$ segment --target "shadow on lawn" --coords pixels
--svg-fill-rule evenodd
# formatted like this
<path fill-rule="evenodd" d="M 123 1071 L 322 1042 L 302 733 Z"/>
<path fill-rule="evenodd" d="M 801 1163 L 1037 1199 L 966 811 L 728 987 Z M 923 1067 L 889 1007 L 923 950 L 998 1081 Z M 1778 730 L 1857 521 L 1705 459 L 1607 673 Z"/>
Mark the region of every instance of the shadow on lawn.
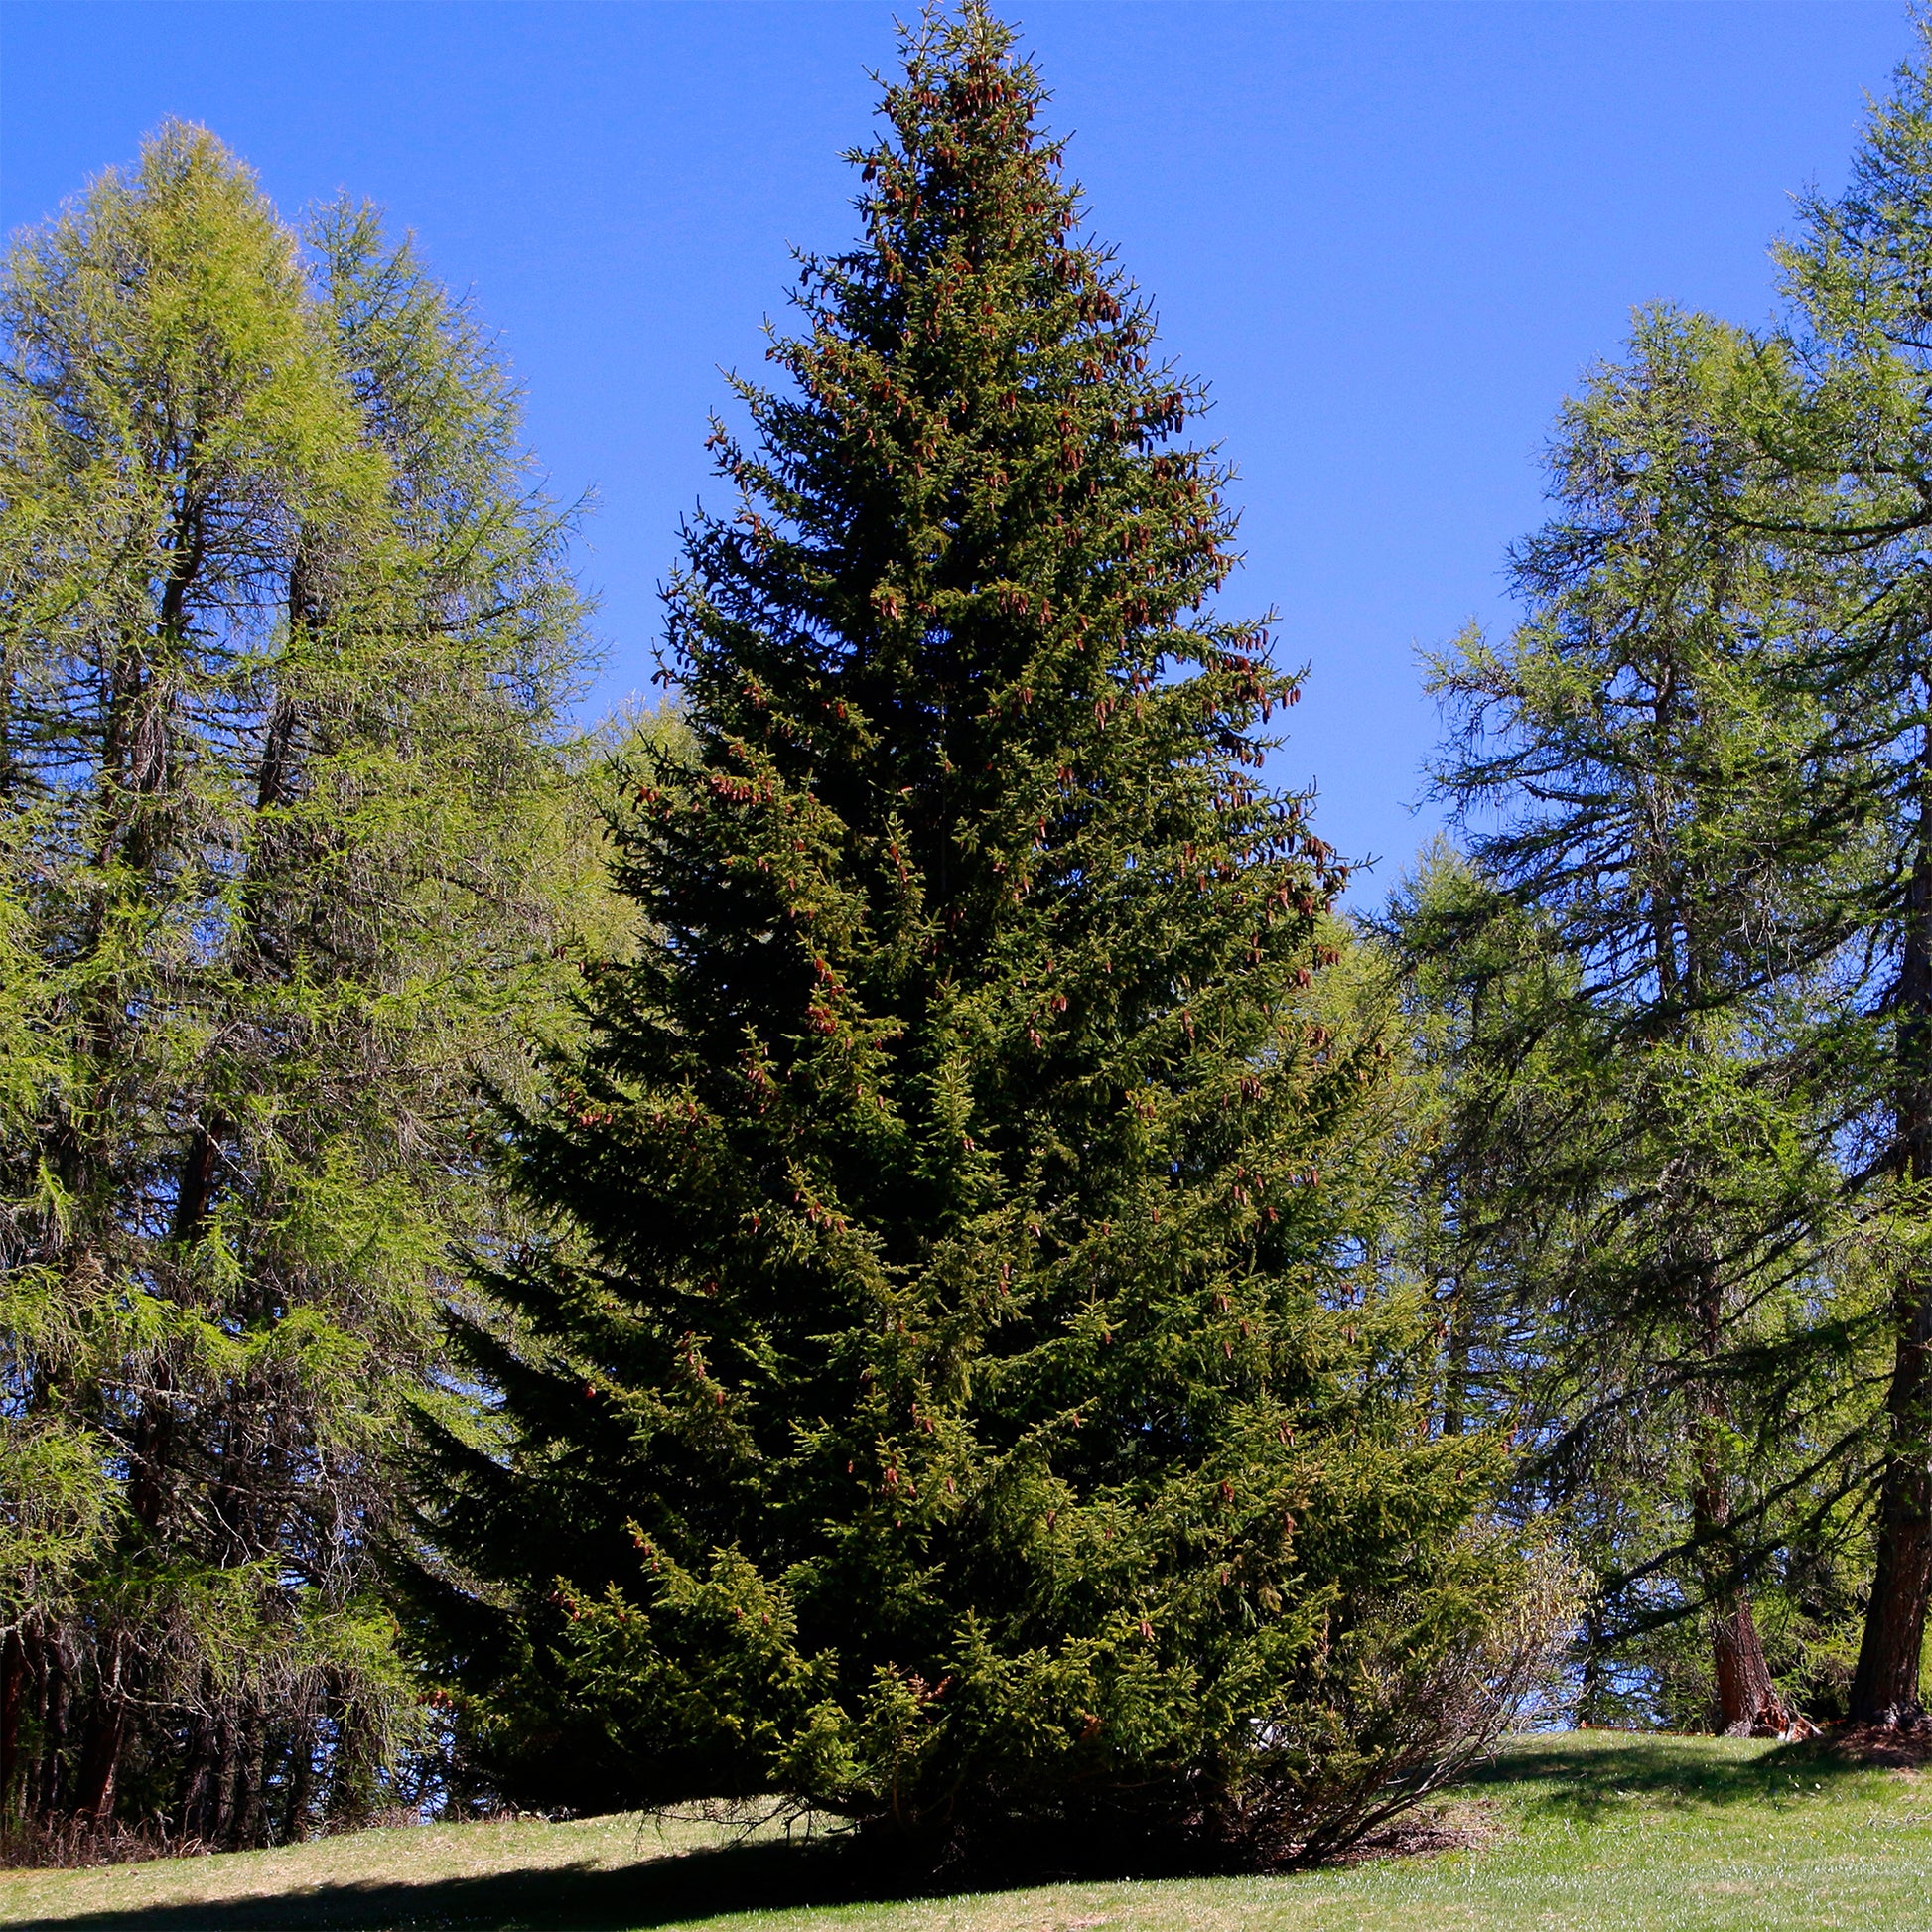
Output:
<path fill-rule="evenodd" d="M 1860 1767 L 1798 1747 L 1783 1747 L 1745 1758 L 1714 1754 L 1705 1739 L 1627 1737 L 1608 1743 L 1601 1732 L 1574 1745 L 1540 1741 L 1532 1748 L 1507 1749 L 1463 1779 L 1462 1789 L 1478 1792 L 1508 1786 L 1525 1795 L 1534 1811 L 1590 1820 L 1636 1801 L 1683 1806 L 1765 1805 L 1866 1774 Z"/>
<path fill-rule="evenodd" d="M 411 1882 L 345 1882 L 292 1893 L 16 1921 L 15 1932 L 407 1932 L 417 1928 L 513 1928 L 515 1932 L 599 1932 L 606 1928 L 650 1929 L 734 1914 L 1023 1888 L 1072 1878 L 1116 1878 L 1144 1874 L 1112 1860 L 1077 1860 L 1078 1870 L 1023 1855 L 996 1868 L 987 1863 L 942 1876 L 885 1857 L 877 1844 L 821 1842 L 745 1844 L 673 1855 L 647 1855 L 621 1868 L 566 1865 Z M 1589 1822 L 1637 1802 L 1688 1807 L 1774 1804 L 1866 1773 L 1845 1763 L 1787 1749 L 1743 1757 L 1713 1753 L 1699 1740 L 1594 1735 L 1574 1744 L 1549 1740 L 1507 1750 L 1466 1777 L 1457 1788 L 1475 1795 L 1507 1787 L 1526 1796 L 1533 1811 Z"/>
<path fill-rule="evenodd" d="M 875 1848 L 846 1843 L 793 1844 L 763 1843 L 653 1857 L 617 1869 L 570 1865 L 411 1883 L 379 1881 L 319 1886 L 300 1893 L 119 1910 L 15 1922 L 12 1932 L 404 1932 L 405 1928 L 513 1928 L 518 1932 L 593 1932 L 600 1928 L 657 1928 L 713 1916 L 840 1903 L 879 1902 L 976 1889 L 1006 1889 L 982 1872 L 950 1883 L 896 1866 Z M 1012 1884 L 1043 1883 L 1072 1874 L 1041 1870 L 1009 1879 Z"/>

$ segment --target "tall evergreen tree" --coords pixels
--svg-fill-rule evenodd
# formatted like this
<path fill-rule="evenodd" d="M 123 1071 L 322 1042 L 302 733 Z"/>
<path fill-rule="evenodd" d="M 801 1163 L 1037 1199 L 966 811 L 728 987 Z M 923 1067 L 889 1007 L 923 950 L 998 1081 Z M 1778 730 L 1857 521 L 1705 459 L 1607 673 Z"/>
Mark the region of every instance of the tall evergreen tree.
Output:
<path fill-rule="evenodd" d="M 736 387 L 754 434 L 712 437 L 737 509 L 693 519 L 667 610 L 691 755 L 640 769 L 617 874 L 649 934 L 638 957 L 588 977 L 589 1046 L 557 1059 L 555 1105 L 511 1118 L 514 1181 L 555 1230 L 490 1275 L 508 1315 L 466 1325 L 462 1344 L 500 1404 L 481 1435 L 432 1429 L 443 1643 L 513 1793 L 600 1803 L 772 1789 L 867 1820 L 953 1833 L 1003 1819 L 1140 1819 L 1267 1853 L 1322 1847 L 1412 1797 L 1494 1723 L 1548 1635 L 1523 1558 L 1480 1521 L 1502 1455 L 1494 1433 L 1429 1437 L 1427 1315 L 1370 1288 L 1364 1232 L 1380 1040 L 1321 1018 L 1322 911 L 1343 874 L 1297 800 L 1263 786 L 1264 725 L 1298 695 L 1259 626 L 1209 615 L 1233 558 L 1214 455 L 1181 439 L 1202 395 L 1154 357 L 1154 320 L 1080 222 L 1010 33 L 974 5 L 916 30 L 861 169 L 862 246 L 803 266 L 800 331 L 769 349 L 790 388 Z"/>
<path fill-rule="evenodd" d="M 1744 1587 L 1778 1547 L 1764 1513 L 1798 1455 L 1816 1462 L 1793 1491 L 1816 1501 L 1812 1478 L 1844 1461 L 1843 1325 L 1827 1316 L 1823 1243 L 1838 1193 L 1845 1058 L 1836 1001 L 1814 1013 L 1805 977 L 1820 961 L 1815 890 L 1821 873 L 1857 878 L 1863 812 L 1828 758 L 1828 722 L 1798 672 L 1832 585 L 1712 506 L 1747 469 L 1737 398 L 1767 380 L 1758 346 L 1714 323 L 1664 312 L 1642 318 L 1627 363 L 1598 372 L 1566 414 L 1552 465 L 1559 513 L 1516 556 L 1528 621 L 1500 650 L 1473 636 L 1438 672 L 1458 726 L 1439 780 L 1471 825 L 1470 857 L 1500 897 L 1466 890 L 1410 909 L 1410 937 L 1479 995 L 1482 959 L 1526 911 L 1569 969 L 1522 982 L 1536 993 L 1472 1032 L 1464 1066 L 1482 1104 L 1457 1118 L 1453 1158 L 1489 1198 L 1461 1233 L 1507 1256 L 1516 1310 L 1541 1331 L 1511 1344 L 1526 1393 L 1548 1432 L 1540 1461 L 1557 1494 L 1609 1526 L 1628 1510 L 1599 1507 L 1629 1483 L 1679 1498 L 1678 1516 L 1642 1508 L 1651 1549 L 1612 1532 L 1601 1547 L 1613 1622 L 1632 1629 L 1697 1608 L 1709 1616 L 1714 1721 L 1727 1730 L 1786 1721 Z"/>
<path fill-rule="evenodd" d="M 1861 1092 L 1865 1132 L 1858 1180 L 1872 1223 L 1895 1233 L 1888 1314 L 1891 1365 L 1879 1447 L 1876 1560 L 1851 1706 L 1856 1719 L 1883 1725 L 1916 1714 L 1932 1583 L 1932 1268 L 1926 1261 L 1926 1190 L 1932 1186 L 1932 617 L 1926 605 L 1932 430 L 1926 379 L 1932 360 L 1925 320 L 1932 304 L 1932 22 L 1920 15 L 1921 58 L 1899 68 L 1892 95 L 1873 110 L 1842 198 L 1810 197 L 1799 236 L 1781 251 L 1794 310 L 1783 340 L 1803 379 L 1797 394 L 1770 388 L 1756 412 L 1756 495 L 1731 511 L 1837 575 L 1836 611 L 1808 651 L 1807 687 L 1830 718 L 1832 778 L 1857 802 L 1872 858 L 1861 877 L 1816 880 L 1821 931 L 1840 938 L 1848 976 L 1870 1021 L 1873 1046 Z"/>
<path fill-rule="evenodd" d="M 553 806 L 552 707 L 577 647 L 579 608 L 562 568 L 558 519 L 532 494 L 514 439 L 514 402 L 468 319 L 357 209 L 325 216 L 309 261 L 238 163 L 204 131 L 174 124 L 16 248 L 7 265 L 0 402 L 0 783 L 6 798 L 0 1114 L 1 1809 L 39 1831 L 139 1824 L 221 1845 L 256 1844 L 365 1812 L 416 1706 L 371 1570 L 401 1404 L 436 1371 L 435 1300 L 450 1239 L 475 1234 L 489 1199 L 471 1135 L 478 1067 L 516 1065 L 515 1017 L 559 930 L 544 870 Z"/>

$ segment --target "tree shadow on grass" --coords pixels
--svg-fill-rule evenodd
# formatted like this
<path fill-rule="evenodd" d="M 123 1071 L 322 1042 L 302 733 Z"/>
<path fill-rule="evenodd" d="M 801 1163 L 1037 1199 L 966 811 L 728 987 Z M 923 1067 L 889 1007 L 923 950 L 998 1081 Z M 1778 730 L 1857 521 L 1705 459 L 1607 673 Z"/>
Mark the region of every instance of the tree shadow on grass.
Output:
<path fill-rule="evenodd" d="M 1461 1788 L 1476 1792 L 1507 1787 L 1527 1793 L 1532 1813 L 1590 1821 L 1638 1803 L 1688 1808 L 1774 1804 L 1829 1789 L 1847 1779 L 1870 1774 L 1862 1767 L 1788 1747 L 1743 1757 L 1710 1751 L 1707 1741 L 1635 1735 L 1606 1744 L 1598 1733 L 1573 1745 L 1541 1740 L 1532 1748 L 1507 1749 L 1465 1776 Z"/>
<path fill-rule="evenodd" d="M 418 1928 L 489 1928 L 496 1932 L 640 1932 L 699 1919 L 751 1912 L 954 1895 L 961 1891 L 1016 1888 L 1087 1874 L 1029 1867 L 994 1876 L 985 1868 L 941 1878 L 850 1840 L 799 1844 L 761 1843 L 647 1857 L 622 1867 L 564 1865 L 408 1883 L 391 1880 L 347 1881 L 275 1895 L 148 1906 L 13 1922 L 12 1932 L 412 1932 Z"/>
<path fill-rule="evenodd" d="M 876 1844 L 837 1838 L 794 1843 L 763 1842 L 642 1857 L 627 1865 L 570 1864 L 412 1881 L 350 1880 L 270 1895 L 60 1915 L 13 1922 L 13 1932 L 641 1932 L 735 1914 L 1014 1890 L 1074 1879 L 1105 1880 L 1176 1873 L 1167 1862 L 1067 1848 L 1068 1863 L 1017 1846 L 940 1875 Z M 1507 1788 L 1526 1795 L 1531 1813 L 1591 1823 L 1637 1804 L 1682 1806 L 1775 1805 L 1870 1772 L 1843 1762 L 1780 1749 L 1746 1757 L 1711 1751 L 1702 1741 L 1632 1736 L 1607 1742 L 1600 1733 L 1575 1743 L 1547 1740 L 1508 1750 L 1466 1775 L 1457 1788 L 1473 1796 Z"/>

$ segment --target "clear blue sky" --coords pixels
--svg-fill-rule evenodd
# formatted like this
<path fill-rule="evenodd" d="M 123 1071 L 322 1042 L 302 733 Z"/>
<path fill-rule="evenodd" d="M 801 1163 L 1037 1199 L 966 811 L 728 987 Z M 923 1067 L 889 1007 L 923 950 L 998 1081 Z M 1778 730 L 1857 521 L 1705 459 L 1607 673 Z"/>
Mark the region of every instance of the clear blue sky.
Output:
<path fill-rule="evenodd" d="M 1168 345 L 1219 398 L 1214 426 L 1241 473 L 1247 606 L 1279 605 L 1288 654 L 1313 671 L 1276 777 L 1319 784 L 1318 824 L 1347 853 L 1383 855 L 1357 900 L 1378 897 L 1435 821 L 1408 811 L 1436 726 L 1414 659 L 1472 618 L 1504 623 L 1503 551 L 1541 515 L 1537 456 L 1559 402 L 1592 359 L 1615 351 L 1631 306 L 1660 298 L 1758 321 L 1775 301 L 1766 241 L 1789 222 L 1792 191 L 1841 181 L 1863 106 L 1913 41 L 1902 5 L 1856 0 L 1650 4 L 1058 4 L 1017 6 L 1101 233 L 1158 303 Z M 836 246 L 851 234 L 851 178 L 836 156 L 866 135 L 874 92 L 864 70 L 892 62 L 892 7 L 867 1 L 518 4 L 0 0 L 0 223 L 37 221 L 168 113 L 204 121 L 251 162 L 285 213 L 344 187 L 382 203 L 497 331 L 528 394 L 528 431 L 560 493 L 597 492 L 583 572 L 603 598 L 607 703 L 645 685 L 677 517 L 709 485 L 701 445 L 724 365 L 756 366 L 759 324 L 789 278 L 786 245 Z"/>

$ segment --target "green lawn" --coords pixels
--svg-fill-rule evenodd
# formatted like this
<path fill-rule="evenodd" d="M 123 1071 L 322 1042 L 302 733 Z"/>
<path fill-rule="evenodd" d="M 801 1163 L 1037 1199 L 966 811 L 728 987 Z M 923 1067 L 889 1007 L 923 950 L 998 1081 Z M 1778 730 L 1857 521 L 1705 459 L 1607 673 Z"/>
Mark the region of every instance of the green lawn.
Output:
<path fill-rule="evenodd" d="M 742 1928 L 742 1932 L 1462 1932 L 1463 1927 L 1558 1932 L 1836 1928 L 1920 1932 L 1932 1927 L 1932 1776 L 1798 1764 L 1763 1743 L 1591 1734 L 1520 1740 L 1451 1798 L 1453 1812 L 1483 1838 L 1470 1849 L 1331 1870 L 1259 1878 L 1059 1883 L 1024 1889 L 914 1898 L 869 1895 L 865 1871 L 841 1847 L 726 1842 L 718 1827 L 618 1817 L 569 1824 L 509 1823 L 371 1832 L 280 1851 L 84 1871 L 0 1873 L 0 1922 L 11 1926 L 164 1928 L 240 1932 L 245 1928 Z"/>

